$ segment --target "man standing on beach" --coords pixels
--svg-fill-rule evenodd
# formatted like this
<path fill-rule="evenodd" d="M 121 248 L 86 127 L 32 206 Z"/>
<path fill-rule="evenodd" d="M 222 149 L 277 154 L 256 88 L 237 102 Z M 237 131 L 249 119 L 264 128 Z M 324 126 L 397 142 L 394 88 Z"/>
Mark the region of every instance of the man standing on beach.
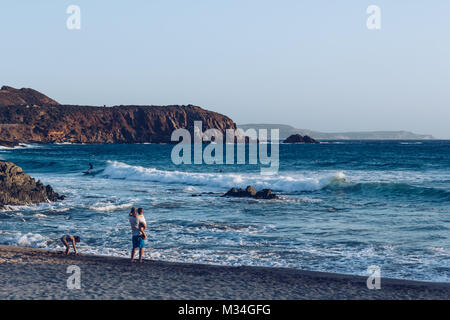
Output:
<path fill-rule="evenodd" d="M 142 263 L 142 258 L 145 246 L 145 239 L 141 235 L 141 225 L 146 229 L 146 222 L 144 217 L 142 213 L 142 209 L 140 209 L 141 214 L 137 215 L 136 208 L 132 208 L 129 216 L 129 220 L 131 228 L 132 234 L 132 245 L 131 258 L 131 262 L 134 262 L 134 258 L 135 254 L 137 248 L 139 248 L 139 262 Z"/>

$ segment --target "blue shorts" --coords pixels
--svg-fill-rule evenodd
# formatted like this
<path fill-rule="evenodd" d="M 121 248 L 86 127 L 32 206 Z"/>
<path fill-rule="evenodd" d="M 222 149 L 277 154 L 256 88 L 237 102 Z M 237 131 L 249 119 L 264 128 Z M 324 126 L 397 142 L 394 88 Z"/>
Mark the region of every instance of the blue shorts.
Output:
<path fill-rule="evenodd" d="M 145 248 L 145 239 L 139 236 L 132 236 L 132 244 L 134 250 L 136 248 L 143 249 Z"/>

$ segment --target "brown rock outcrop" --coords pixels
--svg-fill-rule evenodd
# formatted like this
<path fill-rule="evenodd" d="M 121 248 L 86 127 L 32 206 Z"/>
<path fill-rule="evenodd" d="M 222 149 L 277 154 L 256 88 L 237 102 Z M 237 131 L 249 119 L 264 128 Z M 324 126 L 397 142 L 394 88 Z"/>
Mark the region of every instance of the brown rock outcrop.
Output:
<path fill-rule="evenodd" d="M 39 181 L 37 182 L 12 162 L 0 161 L 0 208 L 1 208 L 7 205 L 25 205 L 48 202 L 52 202 L 64 199 L 64 197 L 55 192 L 50 185 L 46 186 Z"/>

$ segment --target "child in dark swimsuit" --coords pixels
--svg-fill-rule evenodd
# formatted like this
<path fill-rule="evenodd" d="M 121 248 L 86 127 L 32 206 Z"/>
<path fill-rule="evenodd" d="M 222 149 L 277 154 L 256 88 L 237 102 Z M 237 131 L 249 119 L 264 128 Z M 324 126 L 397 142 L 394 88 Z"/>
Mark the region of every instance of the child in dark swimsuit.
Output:
<path fill-rule="evenodd" d="M 141 221 L 143 220 L 144 222 L 140 222 L 139 225 L 139 232 L 140 230 L 139 237 L 140 237 L 145 240 L 148 239 L 148 238 L 145 232 L 146 226 L 145 218 L 143 215 L 143 210 L 144 209 L 140 208 L 138 210 L 138 217 L 141 218 Z"/>
<path fill-rule="evenodd" d="M 77 255 L 78 255 L 77 249 L 75 243 L 79 243 L 81 240 L 79 236 L 68 235 L 64 235 L 61 239 L 61 240 L 66 248 L 65 254 L 68 255 L 70 250 L 70 242 L 72 245 L 74 250 L 74 254 Z"/>
<path fill-rule="evenodd" d="M 141 223 L 140 222 L 139 227 L 140 232 L 139 237 L 140 237 L 144 239 L 148 239 L 148 238 L 145 232 L 145 225 Z"/>

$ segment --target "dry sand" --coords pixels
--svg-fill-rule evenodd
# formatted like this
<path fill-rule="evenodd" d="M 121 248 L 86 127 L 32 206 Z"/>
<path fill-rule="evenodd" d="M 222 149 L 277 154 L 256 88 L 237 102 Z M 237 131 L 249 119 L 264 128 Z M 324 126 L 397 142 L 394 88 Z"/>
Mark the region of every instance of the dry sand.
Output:
<path fill-rule="evenodd" d="M 381 279 L 381 290 L 369 290 L 366 286 L 366 277 L 353 276 L 296 270 L 292 269 L 249 267 L 235 267 L 174 263 L 146 260 L 143 264 L 135 263 L 131 264 L 128 259 L 92 255 L 66 256 L 61 252 L 5 246 L 0 246 L 0 299 L 253 299 L 450 299 L 450 283 L 434 283 L 387 279 Z M 68 274 L 67 267 L 71 265 L 78 265 L 81 270 L 81 290 L 68 290 L 67 285 Z"/>

